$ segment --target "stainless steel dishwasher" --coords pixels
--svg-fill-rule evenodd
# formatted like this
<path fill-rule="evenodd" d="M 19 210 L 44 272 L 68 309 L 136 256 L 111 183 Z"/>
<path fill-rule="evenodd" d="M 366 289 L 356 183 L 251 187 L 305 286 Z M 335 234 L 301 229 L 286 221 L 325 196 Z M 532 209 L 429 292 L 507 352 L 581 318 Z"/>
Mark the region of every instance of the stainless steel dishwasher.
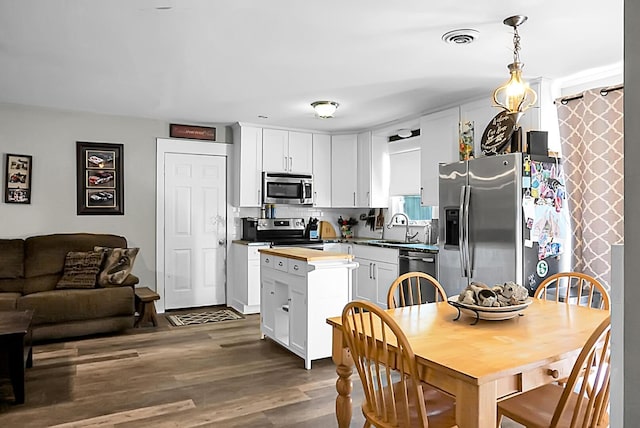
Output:
<path fill-rule="evenodd" d="M 437 279 L 437 271 L 438 267 L 437 254 L 435 253 L 416 251 L 405 249 L 400 249 L 398 258 L 399 264 L 399 275 L 410 272 L 423 272 L 428 274 Z M 421 293 L 426 302 L 433 302 L 435 299 L 435 293 L 432 285 L 421 282 Z"/>

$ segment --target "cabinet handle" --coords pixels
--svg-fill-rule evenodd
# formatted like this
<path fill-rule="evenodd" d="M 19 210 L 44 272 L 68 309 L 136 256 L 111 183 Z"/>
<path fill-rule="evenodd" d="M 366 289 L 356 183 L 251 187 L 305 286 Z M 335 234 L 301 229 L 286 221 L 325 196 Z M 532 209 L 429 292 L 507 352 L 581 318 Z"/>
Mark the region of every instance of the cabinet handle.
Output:
<path fill-rule="evenodd" d="M 317 193 L 315 190 L 313 193 L 313 205 L 315 206 L 317 203 Z"/>
<path fill-rule="evenodd" d="M 292 166 L 293 158 L 291 157 L 289 157 L 289 171 L 292 171 L 293 167 Z"/>
<path fill-rule="evenodd" d="M 369 263 L 369 278 L 372 279 L 372 270 L 373 264 L 371 263 Z"/>
<path fill-rule="evenodd" d="M 356 192 L 353 192 L 353 205 L 355 208 L 356 204 Z"/>
<path fill-rule="evenodd" d="M 273 295 L 276 293 L 274 291 L 270 291 L 270 294 Z"/>
<path fill-rule="evenodd" d="M 282 267 L 283 266 L 283 262 L 281 261 L 277 264 Z"/>
<path fill-rule="evenodd" d="M 422 205 L 423 202 L 423 189 L 425 188 L 421 187 L 420 188 L 420 201 Z"/>
<path fill-rule="evenodd" d="M 552 378 L 557 379 L 559 378 L 559 371 L 556 369 L 548 369 L 547 372 L 547 374 L 551 376 Z"/>
<path fill-rule="evenodd" d="M 283 165 L 284 171 L 287 171 L 288 169 L 288 161 L 287 156 L 284 156 L 283 159 Z"/>
<path fill-rule="evenodd" d="M 377 265 L 375 262 L 373 265 L 373 278 L 375 281 L 376 277 L 376 273 Z"/>
<path fill-rule="evenodd" d="M 367 205 L 370 206 L 371 206 L 371 200 L 370 193 L 368 190 L 367 195 Z"/>
<path fill-rule="evenodd" d="M 294 265 L 293 269 L 297 271 L 298 269 L 299 271 L 299 266 L 298 265 Z"/>
<path fill-rule="evenodd" d="M 269 264 L 270 263 L 270 259 L 268 258 L 269 257 L 265 258 L 265 264 Z"/>

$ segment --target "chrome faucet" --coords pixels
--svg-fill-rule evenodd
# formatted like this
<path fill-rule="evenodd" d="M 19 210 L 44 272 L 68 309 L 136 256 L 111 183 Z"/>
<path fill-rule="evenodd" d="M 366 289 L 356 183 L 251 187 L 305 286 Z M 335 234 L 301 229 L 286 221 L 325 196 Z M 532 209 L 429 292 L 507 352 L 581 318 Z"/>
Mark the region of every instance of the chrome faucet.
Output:
<path fill-rule="evenodd" d="M 387 225 L 387 229 L 388 227 L 390 230 L 393 225 L 394 219 L 397 217 L 402 217 L 404 218 L 405 230 L 405 242 L 409 242 L 418 235 L 418 232 L 412 235 L 410 234 L 409 223 L 409 219 L 407 215 L 401 212 L 397 213 L 393 214 Z"/>

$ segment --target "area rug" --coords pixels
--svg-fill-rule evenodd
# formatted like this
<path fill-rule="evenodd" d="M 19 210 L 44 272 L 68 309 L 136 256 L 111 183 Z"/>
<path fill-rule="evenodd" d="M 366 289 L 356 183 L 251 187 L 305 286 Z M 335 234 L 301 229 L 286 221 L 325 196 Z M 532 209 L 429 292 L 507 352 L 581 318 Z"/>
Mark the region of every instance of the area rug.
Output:
<path fill-rule="evenodd" d="M 231 309 L 226 308 L 224 309 L 220 309 L 213 311 L 209 311 L 176 315 L 168 315 L 166 316 L 168 320 L 172 325 L 177 326 L 195 325 L 223 321 L 242 319 L 245 318 Z"/>

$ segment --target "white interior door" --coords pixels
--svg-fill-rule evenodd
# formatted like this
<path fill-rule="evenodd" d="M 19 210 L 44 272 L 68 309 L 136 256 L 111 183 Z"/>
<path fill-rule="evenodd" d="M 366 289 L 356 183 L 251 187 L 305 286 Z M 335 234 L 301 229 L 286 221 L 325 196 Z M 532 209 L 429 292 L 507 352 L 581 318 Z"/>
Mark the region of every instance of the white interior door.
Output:
<path fill-rule="evenodd" d="M 165 309 L 172 309 L 225 304 L 226 176 L 226 157 L 220 156 L 174 153 L 165 153 L 164 224 L 165 228 L 164 267 Z"/>

